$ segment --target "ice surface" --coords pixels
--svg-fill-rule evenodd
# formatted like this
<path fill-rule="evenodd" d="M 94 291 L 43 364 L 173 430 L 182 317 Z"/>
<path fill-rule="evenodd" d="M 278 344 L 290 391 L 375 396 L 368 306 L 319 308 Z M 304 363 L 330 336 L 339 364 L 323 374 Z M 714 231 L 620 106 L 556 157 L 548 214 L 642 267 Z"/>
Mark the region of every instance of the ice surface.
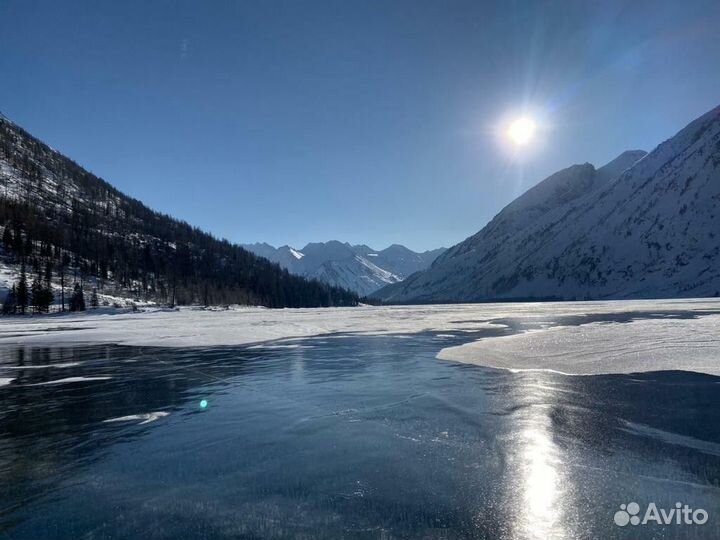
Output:
<path fill-rule="evenodd" d="M 639 424 L 622 420 L 624 426 L 623 431 L 633 434 L 658 440 L 665 443 L 692 449 L 698 450 L 704 453 L 716 456 L 720 456 L 720 444 L 702 440 L 696 438 L 662 430 L 648 426 L 643 424 Z"/>
<path fill-rule="evenodd" d="M 262 308 L 153 310 L 137 313 L 86 313 L 57 316 L 0 318 L 0 345 L 19 344 L 38 346 L 76 345 L 80 343 L 112 343 L 137 346 L 202 347 L 264 343 L 281 339 L 348 334 L 374 335 L 391 334 L 408 337 L 421 332 L 458 336 L 479 331 L 511 334 L 485 338 L 463 345 L 443 349 L 438 356 L 442 359 L 508 369 L 546 369 L 570 374 L 621 373 L 678 369 L 720 375 L 720 299 L 692 300 L 684 299 L 590 302 L 469 304 L 449 305 L 267 310 Z M 478 337 L 468 334 L 468 341 Z"/>
<path fill-rule="evenodd" d="M 438 354 L 438 358 L 493 367 L 520 370 L 543 369 L 569 374 L 597 374 L 641 372 L 667 370 L 685 370 L 720 375 L 720 315 L 707 315 L 692 319 L 663 318 L 635 320 L 627 322 L 597 322 L 575 326 L 560 326 L 509 336 L 488 338 L 472 343 L 444 349 Z"/>
<path fill-rule="evenodd" d="M 126 312 L 117 314 L 86 312 L 82 314 L 72 314 L 37 317 L 18 317 L 0 318 L 0 344 L 12 344 L 54 345 L 85 343 L 110 343 L 144 346 L 182 347 L 253 344 L 287 338 L 298 338 L 339 333 L 384 334 L 408 334 L 425 331 L 448 330 L 464 330 L 469 331 L 504 326 L 490 321 L 478 321 L 477 306 L 369 307 L 352 308 L 298 309 L 271 310 L 259 308 L 243 308 L 223 310 L 184 309 L 178 310 L 149 310 L 137 313 Z M 486 314 L 491 315 L 493 311 L 490 307 Z"/>

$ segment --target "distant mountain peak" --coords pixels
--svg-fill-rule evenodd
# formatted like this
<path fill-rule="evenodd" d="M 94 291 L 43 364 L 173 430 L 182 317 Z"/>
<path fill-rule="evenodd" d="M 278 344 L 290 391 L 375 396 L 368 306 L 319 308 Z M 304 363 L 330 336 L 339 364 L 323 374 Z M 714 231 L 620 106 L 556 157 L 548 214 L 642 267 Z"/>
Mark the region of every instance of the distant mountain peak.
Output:
<path fill-rule="evenodd" d="M 275 248 L 265 243 L 251 244 L 244 246 L 249 250 L 279 264 L 292 273 L 311 278 L 352 290 L 362 295 L 367 295 L 388 284 L 402 281 L 405 277 L 426 268 L 443 252 L 444 248 L 417 253 L 399 244 L 394 244 L 383 250 L 377 251 L 364 244 L 354 245 L 336 240 L 331 240 L 326 242 L 311 242 L 300 250 L 287 246 Z"/>

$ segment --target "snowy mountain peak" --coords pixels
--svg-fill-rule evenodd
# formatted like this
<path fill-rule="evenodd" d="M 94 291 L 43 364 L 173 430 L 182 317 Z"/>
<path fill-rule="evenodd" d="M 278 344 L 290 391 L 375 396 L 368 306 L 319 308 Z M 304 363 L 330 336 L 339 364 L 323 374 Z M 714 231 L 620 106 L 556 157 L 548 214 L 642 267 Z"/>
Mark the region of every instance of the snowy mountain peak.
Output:
<path fill-rule="evenodd" d="M 316 279 L 352 290 L 363 295 L 367 295 L 388 284 L 400 282 L 409 275 L 428 267 L 445 248 L 421 253 L 417 253 L 403 246 L 395 244 L 379 252 L 366 245 L 353 245 L 334 240 L 326 242 L 309 243 L 300 250 L 287 246 L 276 248 L 264 243 L 243 246 L 250 250 L 278 264 L 292 273 Z"/>
<path fill-rule="evenodd" d="M 623 172 L 631 167 L 637 162 L 648 154 L 645 150 L 631 150 L 624 152 L 614 159 L 605 165 L 599 168 L 597 171 L 602 180 L 606 182 L 619 177 Z"/>
<path fill-rule="evenodd" d="M 589 163 L 579 165 L 573 165 L 550 176 L 529 190 L 509 204 L 502 212 L 509 213 L 532 210 L 538 210 L 542 212 L 549 205 L 561 204 L 584 194 L 592 189 L 596 174 L 595 167 Z"/>
<path fill-rule="evenodd" d="M 591 164 L 575 165 L 551 175 L 507 206 L 479 232 L 445 252 L 429 269 L 412 276 L 403 282 L 378 291 L 376 297 L 395 302 L 434 302 L 473 301 L 494 299 L 676 297 L 720 295 L 720 196 L 720 110 L 720 106 L 697 119 L 648 154 L 638 150 L 629 151 L 597 170 Z"/>

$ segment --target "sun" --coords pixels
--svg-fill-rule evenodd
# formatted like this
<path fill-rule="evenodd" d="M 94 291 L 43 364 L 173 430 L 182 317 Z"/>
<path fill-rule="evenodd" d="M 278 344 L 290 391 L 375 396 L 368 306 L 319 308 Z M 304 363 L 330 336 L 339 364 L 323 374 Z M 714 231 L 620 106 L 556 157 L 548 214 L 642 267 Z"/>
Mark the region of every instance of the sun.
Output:
<path fill-rule="evenodd" d="M 508 138 L 516 145 L 521 146 L 528 144 L 534 137 L 537 130 L 537 124 L 532 118 L 526 117 L 521 117 L 512 121 L 509 125 L 506 133 Z"/>

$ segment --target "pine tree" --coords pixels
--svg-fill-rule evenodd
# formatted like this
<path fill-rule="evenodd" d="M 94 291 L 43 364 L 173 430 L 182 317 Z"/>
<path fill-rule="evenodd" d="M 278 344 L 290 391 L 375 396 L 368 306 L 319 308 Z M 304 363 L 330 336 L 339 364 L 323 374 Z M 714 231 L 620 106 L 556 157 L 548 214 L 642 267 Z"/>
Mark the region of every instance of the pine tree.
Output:
<path fill-rule="evenodd" d="M 51 284 L 52 280 L 52 263 L 51 259 L 48 259 L 45 266 L 44 281 L 44 286 L 49 289 L 53 288 Z"/>
<path fill-rule="evenodd" d="M 22 256 L 24 248 L 23 243 L 22 233 L 20 227 L 15 223 L 15 228 L 13 236 L 13 249 L 18 256 Z"/>
<path fill-rule="evenodd" d="M 65 284 L 66 268 L 70 260 L 68 254 L 61 254 L 60 275 L 61 297 L 61 311 L 64 312 L 65 310 Z"/>
<path fill-rule="evenodd" d="M 69 304 L 70 311 L 83 311 L 86 309 L 85 304 L 83 288 L 79 283 L 75 283 L 73 293 L 70 299 L 70 306 Z"/>
<path fill-rule="evenodd" d="M 35 312 L 39 313 L 42 309 L 43 303 L 44 302 L 43 295 L 43 287 L 38 279 L 34 279 L 31 286 L 31 297 L 30 302 L 35 311 Z"/>
<path fill-rule="evenodd" d="M 8 223 L 4 228 L 3 236 L 2 241 L 5 249 L 9 251 L 12 247 L 13 241 L 12 231 Z"/>
<path fill-rule="evenodd" d="M 26 273 L 24 263 L 21 268 L 21 275 L 20 280 L 17 286 L 16 293 L 16 300 L 17 306 L 21 314 L 25 314 L 27 308 L 29 303 L 29 293 L 28 291 Z"/>
<path fill-rule="evenodd" d="M 43 287 L 42 290 L 42 295 L 41 310 L 46 313 L 48 313 L 50 309 L 50 306 L 54 300 L 54 296 L 51 288 Z"/>
<path fill-rule="evenodd" d="M 50 305 L 54 302 L 54 296 L 52 288 L 52 263 L 49 259 L 46 264 L 43 284 L 42 289 L 42 310 L 47 313 L 50 309 Z"/>
<path fill-rule="evenodd" d="M 8 292 L 4 301 L 2 309 L 2 313 L 5 315 L 15 314 L 17 309 L 17 289 L 14 284 Z"/>

